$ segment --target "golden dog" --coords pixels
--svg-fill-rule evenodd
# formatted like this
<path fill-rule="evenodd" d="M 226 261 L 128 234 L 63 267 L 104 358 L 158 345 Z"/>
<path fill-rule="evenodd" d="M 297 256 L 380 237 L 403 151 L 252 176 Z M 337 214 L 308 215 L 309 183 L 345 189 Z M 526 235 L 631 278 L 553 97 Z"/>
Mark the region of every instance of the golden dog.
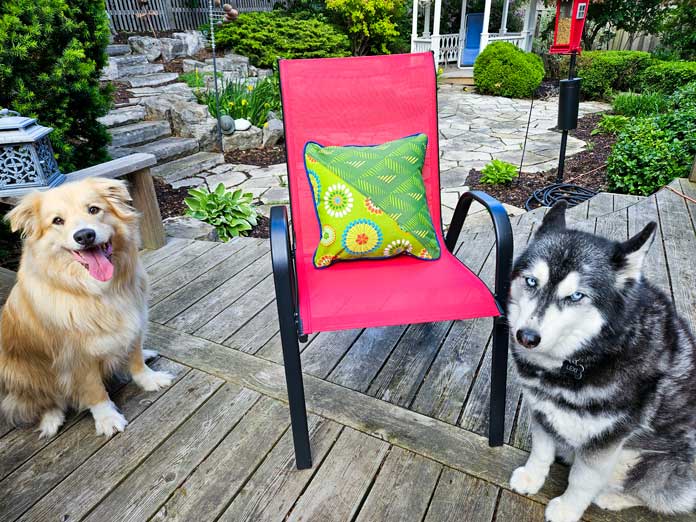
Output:
<path fill-rule="evenodd" d="M 66 408 L 89 409 L 93 415 L 97 434 L 109 436 L 125 428 L 127 421 L 110 400 L 103 381 L 117 371 L 127 369 L 136 383 L 145 390 L 154 391 L 171 384 L 172 376 L 167 373 L 153 371 L 145 365 L 142 345 L 147 319 L 147 278 L 138 254 L 139 234 L 139 214 L 129 205 L 130 197 L 124 182 L 98 177 L 63 185 L 50 191 L 28 194 L 7 216 L 13 231 L 21 230 L 25 239 L 17 280 L 2 311 L 0 334 L 0 387 L 4 396 L 0 407 L 11 422 L 32 423 L 40 420 L 39 429 L 41 438 L 54 436 L 64 421 Z"/>

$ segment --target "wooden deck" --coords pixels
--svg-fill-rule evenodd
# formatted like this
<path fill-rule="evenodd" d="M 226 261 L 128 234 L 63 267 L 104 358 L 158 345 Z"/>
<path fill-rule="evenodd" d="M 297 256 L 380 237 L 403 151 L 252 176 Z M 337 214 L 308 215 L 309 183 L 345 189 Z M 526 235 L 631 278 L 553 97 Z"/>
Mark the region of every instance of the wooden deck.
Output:
<path fill-rule="evenodd" d="M 491 319 L 414 325 L 318 334 L 301 347 L 315 467 L 311 470 L 295 471 L 267 240 L 243 239 L 224 244 L 171 239 L 164 248 L 142 254 L 152 280 L 151 323 L 147 346 L 162 354 L 153 364 L 176 374 L 176 383 L 160 393 L 144 393 L 131 383 L 115 383 L 111 396 L 130 422 L 125 431 L 109 440 L 95 436 L 91 417 L 73 414 L 55 439 L 42 441 L 30 430 L 10 429 L 0 418 L 0 520 L 46 522 L 101 521 L 349 521 L 504 522 L 543 521 L 544 503 L 564 490 L 566 469 L 556 465 L 544 491 L 530 499 L 509 491 L 509 473 L 524 461 L 529 444 L 528 418 L 521 406 L 521 391 L 511 368 L 507 406 L 507 445 L 489 449 L 486 439 Z M 604 195 L 570 211 L 574 225 L 622 240 L 652 220 L 659 220 L 658 236 L 645 267 L 649 277 L 669 292 L 696 332 L 696 205 L 666 189 L 647 199 Z M 490 284 L 494 267 L 493 237 L 489 226 L 475 223 L 465 230 L 456 254 Z M 660 517 L 635 509 L 614 514 L 591 508 L 585 520 L 600 521 L 696 520 L 696 516 Z M 514 218 L 516 250 L 522 249 L 543 216 L 543 209 Z M 682 180 L 672 186 L 696 199 L 696 185 Z"/>

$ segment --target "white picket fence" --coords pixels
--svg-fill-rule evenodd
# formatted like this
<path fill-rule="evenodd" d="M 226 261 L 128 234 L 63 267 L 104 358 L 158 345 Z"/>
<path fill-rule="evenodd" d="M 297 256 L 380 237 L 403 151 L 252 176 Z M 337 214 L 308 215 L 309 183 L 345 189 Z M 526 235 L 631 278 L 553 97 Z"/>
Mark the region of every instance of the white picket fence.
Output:
<path fill-rule="evenodd" d="M 157 32 L 163 31 L 195 29 L 208 22 L 208 0 L 148 0 L 144 3 L 140 0 L 106 0 L 106 9 L 110 16 L 112 29 L 118 32 L 152 32 L 153 28 Z M 229 3 L 240 12 L 259 11 L 270 11 L 279 0 L 223 0 L 223 3 Z"/>

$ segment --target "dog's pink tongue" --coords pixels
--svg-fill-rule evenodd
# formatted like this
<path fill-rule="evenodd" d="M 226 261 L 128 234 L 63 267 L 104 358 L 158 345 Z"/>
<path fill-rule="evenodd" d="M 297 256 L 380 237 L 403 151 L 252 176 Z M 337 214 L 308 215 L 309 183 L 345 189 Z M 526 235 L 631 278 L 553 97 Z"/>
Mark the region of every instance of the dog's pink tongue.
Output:
<path fill-rule="evenodd" d="M 90 275 L 100 281 L 104 282 L 108 281 L 112 278 L 114 269 L 112 263 L 107 258 L 101 247 L 88 250 L 80 251 L 80 255 L 85 263 L 87 263 Z"/>

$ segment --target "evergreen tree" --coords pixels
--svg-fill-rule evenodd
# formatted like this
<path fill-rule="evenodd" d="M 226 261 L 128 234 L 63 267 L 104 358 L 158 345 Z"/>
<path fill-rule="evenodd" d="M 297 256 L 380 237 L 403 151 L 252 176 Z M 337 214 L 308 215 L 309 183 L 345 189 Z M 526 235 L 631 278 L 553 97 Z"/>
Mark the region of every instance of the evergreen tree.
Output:
<path fill-rule="evenodd" d="M 107 130 L 95 120 L 108 112 L 111 104 L 110 87 L 101 87 L 99 82 L 100 72 L 107 60 L 105 49 L 108 43 L 109 31 L 104 0 L 1 0 L 0 5 L 0 105 L 38 119 L 41 124 L 53 127 L 54 131 L 50 136 L 61 170 L 67 172 L 101 162 L 108 158 L 106 149 L 109 139 Z"/>

